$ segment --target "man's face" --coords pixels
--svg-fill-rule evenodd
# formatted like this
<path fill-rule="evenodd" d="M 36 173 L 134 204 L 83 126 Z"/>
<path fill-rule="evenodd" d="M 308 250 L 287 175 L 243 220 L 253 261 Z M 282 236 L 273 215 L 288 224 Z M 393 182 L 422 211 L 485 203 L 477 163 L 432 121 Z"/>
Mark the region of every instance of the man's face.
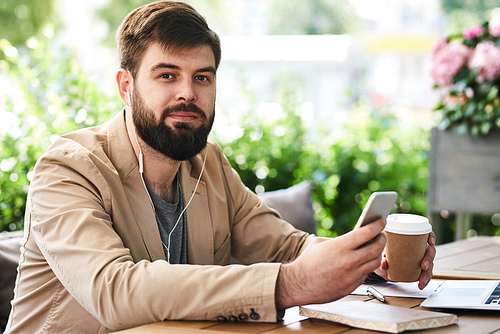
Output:
<path fill-rule="evenodd" d="M 153 149 L 174 160 L 179 161 L 187 160 L 197 154 L 206 146 L 207 138 L 214 120 L 215 90 L 215 62 L 212 49 L 208 46 L 202 46 L 174 52 L 166 51 L 157 44 L 151 44 L 146 51 L 133 85 L 132 96 L 132 116 L 138 134 L 146 144 Z"/>

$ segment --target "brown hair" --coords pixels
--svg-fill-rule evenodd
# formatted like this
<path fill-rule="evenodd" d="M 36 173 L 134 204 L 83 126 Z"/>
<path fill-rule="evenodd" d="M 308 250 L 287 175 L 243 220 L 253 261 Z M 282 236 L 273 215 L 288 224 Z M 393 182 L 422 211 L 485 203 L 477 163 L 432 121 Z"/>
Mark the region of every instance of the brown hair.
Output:
<path fill-rule="evenodd" d="M 202 45 L 209 45 L 213 50 L 216 68 L 220 64 L 221 54 L 220 40 L 216 33 L 211 30 L 203 17 L 193 8 L 189 5 L 181 2 L 169 1 L 157 1 L 135 9 L 124 19 L 117 32 L 116 36 L 120 66 L 124 69 L 129 70 L 135 79 L 146 48 L 152 43 L 157 42 L 167 50 L 175 50 L 194 47 Z"/>

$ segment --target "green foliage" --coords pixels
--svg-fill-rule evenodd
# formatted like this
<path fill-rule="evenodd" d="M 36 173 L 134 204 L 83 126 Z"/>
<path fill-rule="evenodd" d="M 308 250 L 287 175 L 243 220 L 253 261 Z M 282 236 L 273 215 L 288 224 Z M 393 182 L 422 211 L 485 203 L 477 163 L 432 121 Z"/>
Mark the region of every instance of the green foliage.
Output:
<path fill-rule="evenodd" d="M 90 82 L 86 74 L 78 64 L 73 51 L 63 48 L 54 53 L 52 42 L 40 39 L 38 48 L 18 57 L 0 60 L 0 72 L 7 76 L 10 89 L 0 92 L 0 109 L 3 113 L 4 118 L 12 120 L 12 124 L 7 132 L 0 133 L 0 187 L 0 231 L 22 229 L 26 198 L 30 179 L 36 161 L 47 148 L 56 136 L 81 128 L 102 123 L 121 107 L 118 99 L 106 96 L 95 84 Z"/>
<path fill-rule="evenodd" d="M 2 0 L 0 3 L 0 34 L 1 38 L 8 39 L 10 43 L 16 46 L 24 45 L 28 38 L 37 36 L 40 30 L 48 24 L 54 25 L 55 11 L 54 6 L 55 4 L 54 0 Z M 3 53 L 0 52 L 0 59 L 3 58 Z"/>
<path fill-rule="evenodd" d="M 297 113 L 302 101 L 296 92 L 300 90 L 297 85 L 298 80 L 286 75 L 282 77 L 277 99 L 281 104 L 283 111 L 279 117 L 271 118 L 267 114 L 260 116 L 255 113 L 255 102 L 250 102 L 248 112 L 237 124 L 242 128 L 242 135 L 234 140 L 224 142 L 222 133 L 214 133 L 215 141 L 219 142 L 229 160 L 249 188 L 259 192 L 285 188 L 305 180 L 312 181 L 314 204 L 318 235 L 331 237 L 340 235 L 352 229 L 371 193 L 375 191 L 394 190 L 399 193 L 396 212 L 409 212 L 425 215 L 428 168 L 429 131 L 414 125 L 409 126 L 389 113 L 376 110 L 361 102 L 354 106 L 346 126 L 334 132 L 330 129 L 307 131 Z M 247 93 L 248 101 L 253 101 L 252 95 Z"/>
<path fill-rule="evenodd" d="M 363 100 L 354 105 L 344 126 L 334 131 L 330 128 L 306 129 L 297 112 L 303 100 L 297 92 L 301 92 L 300 79 L 282 75 L 280 79 L 281 84 L 276 99 L 281 104 L 282 110 L 278 117 L 269 117 L 270 111 L 262 115 L 256 112 L 257 106 L 252 92 L 243 92 L 248 101 L 241 101 L 248 108 L 244 116 L 235 122 L 241 127 L 241 135 L 233 140 L 224 140 L 227 128 L 214 131 L 212 138 L 220 144 L 233 167 L 237 170 L 243 181 L 249 188 L 258 192 L 282 189 L 306 180 L 312 183 L 314 211 L 317 222 L 317 232 L 319 236 L 334 237 L 351 231 L 372 191 L 395 190 L 399 195 L 394 212 L 412 213 L 427 216 L 428 156 L 430 145 L 430 131 L 424 124 L 404 119 L 411 116 L 403 114 L 398 119 L 390 109 L 375 109 Z M 474 216 L 471 233 L 483 235 L 500 235 L 500 214 Z M 441 223 L 449 226 L 451 233 L 455 228 L 455 216 L 451 215 Z"/>
<path fill-rule="evenodd" d="M 490 18 L 492 10 L 499 7 L 498 0 L 441 0 L 441 7 L 447 18 L 447 31 L 451 32 L 463 29 L 472 26 L 479 25 Z"/>
<path fill-rule="evenodd" d="M 318 234 L 332 236 L 342 234 L 352 229 L 368 199 L 369 195 L 375 191 L 395 190 L 399 195 L 395 212 L 408 212 L 425 215 L 426 207 L 426 189 L 427 191 L 429 133 L 419 125 L 408 126 L 389 113 L 373 109 L 361 102 L 352 109 L 351 115 L 345 126 L 343 135 L 337 138 L 326 138 L 316 146 L 320 157 L 317 163 L 309 162 L 315 169 L 313 173 L 316 182 L 315 199 L 321 209 L 317 210 Z"/>

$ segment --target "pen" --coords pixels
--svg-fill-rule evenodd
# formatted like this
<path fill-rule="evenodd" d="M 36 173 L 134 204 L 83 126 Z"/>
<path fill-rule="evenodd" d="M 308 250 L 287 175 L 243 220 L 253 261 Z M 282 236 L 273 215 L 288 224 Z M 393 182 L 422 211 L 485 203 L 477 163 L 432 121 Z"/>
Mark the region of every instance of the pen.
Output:
<path fill-rule="evenodd" d="M 367 294 L 374 297 L 381 302 L 386 302 L 384 295 L 371 286 L 370 285 L 367 289 Z"/>

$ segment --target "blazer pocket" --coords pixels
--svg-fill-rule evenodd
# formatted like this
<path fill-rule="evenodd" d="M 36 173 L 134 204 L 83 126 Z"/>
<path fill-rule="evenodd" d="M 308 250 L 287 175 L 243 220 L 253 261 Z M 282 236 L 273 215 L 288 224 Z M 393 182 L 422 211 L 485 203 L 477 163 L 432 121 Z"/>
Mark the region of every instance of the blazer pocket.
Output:
<path fill-rule="evenodd" d="M 231 248 L 231 233 L 228 233 L 227 237 L 226 238 L 220 247 L 215 251 L 214 258 L 215 265 L 226 265 L 230 264 Z"/>

